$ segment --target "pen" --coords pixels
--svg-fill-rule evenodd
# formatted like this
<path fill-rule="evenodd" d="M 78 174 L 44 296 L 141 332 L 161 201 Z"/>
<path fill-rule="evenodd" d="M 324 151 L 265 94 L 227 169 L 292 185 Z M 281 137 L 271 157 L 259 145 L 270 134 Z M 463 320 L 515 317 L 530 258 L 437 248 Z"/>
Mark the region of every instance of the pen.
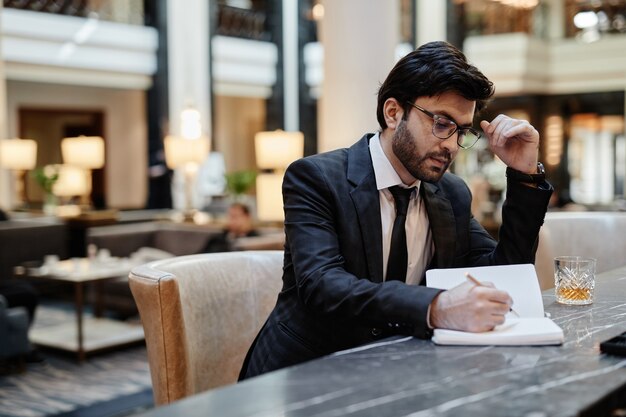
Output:
<path fill-rule="evenodd" d="M 474 277 L 468 272 L 467 273 L 466 271 L 465 276 L 469 281 L 478 286 L 483 286 L 483 285 L 479 280 Z M 512 308 L 510 308 L 510 312 L 511 312 L 518 317 L 520 317 L 520 315 Z"/>

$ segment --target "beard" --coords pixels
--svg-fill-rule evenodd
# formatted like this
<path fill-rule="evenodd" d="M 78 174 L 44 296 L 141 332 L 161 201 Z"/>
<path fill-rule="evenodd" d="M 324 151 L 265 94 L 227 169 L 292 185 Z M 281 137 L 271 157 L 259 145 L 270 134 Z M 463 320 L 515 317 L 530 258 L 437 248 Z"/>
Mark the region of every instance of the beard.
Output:
<path fill-rule="evenodd" d="M 450 153 L 445 149 L 439 152 L 431 152 L 421 155 L 417 147 L 417 141 L 413 135 L 408 131 L 405 120 L 401 120 L 392 137 L 392 150 L 396 156 L 410 174 L 415 178 L 421 181 L 430 182 L 438 182 L 449 167 L 452 160 Z M 442 167 L 431 162 L 431 157 L 441 161 L 446 161 Z"/>

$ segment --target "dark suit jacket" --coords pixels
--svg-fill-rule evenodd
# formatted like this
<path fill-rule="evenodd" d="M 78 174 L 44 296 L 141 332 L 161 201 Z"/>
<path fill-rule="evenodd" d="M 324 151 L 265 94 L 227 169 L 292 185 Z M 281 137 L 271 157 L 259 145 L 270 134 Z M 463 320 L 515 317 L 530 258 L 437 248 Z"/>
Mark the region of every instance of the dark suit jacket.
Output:
<path fill-rule="evenodd" d="M 254 343 L 244 364 L 241 377 L 249 377 L 396 334 L 411 335 L 424 338 L 431 336 L 425 320 L 428 306 L 439 291 L 425 286 L 410 286 L 398 281 L 383 282 L 382 239 L 379 196 L 368 146 L 371 135 L 366 135 L 349 149 L 341 149 L 305 158 L 293 163 L 286 172 L 283 185 L 286 236 L 283 283 L 276 305 Z M 551 191 L 535 189 L 519 184 L 509 184 L 498 245 L 470 213 L 471 195 L 465 183 L 453 174 L 446 173 L 438 184 L 422 183 L 421 192 L 427 211 L 435 247 L 435 253 L 430 267 L 454 267 L 533 262 L 539 229 L 543 221 Z"/>

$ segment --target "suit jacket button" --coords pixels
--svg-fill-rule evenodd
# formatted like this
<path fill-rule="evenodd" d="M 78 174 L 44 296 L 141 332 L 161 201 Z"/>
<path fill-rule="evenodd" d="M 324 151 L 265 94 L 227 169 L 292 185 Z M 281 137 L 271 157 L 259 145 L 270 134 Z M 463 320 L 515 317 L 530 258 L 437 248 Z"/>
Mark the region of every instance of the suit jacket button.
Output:
<path fill-rule="evenodd" d="M 371 333 L 372 336 L 377 337 L 383 332 L 380 329 L 376 328 L 372 328 Z"/>

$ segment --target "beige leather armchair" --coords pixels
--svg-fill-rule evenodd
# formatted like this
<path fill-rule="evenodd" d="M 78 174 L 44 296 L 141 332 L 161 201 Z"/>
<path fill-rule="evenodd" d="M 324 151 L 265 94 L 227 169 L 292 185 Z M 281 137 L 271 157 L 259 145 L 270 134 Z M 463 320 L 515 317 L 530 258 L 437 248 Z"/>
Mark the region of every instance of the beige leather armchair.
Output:
<path fill-rule="evenodd" d="M 601 272 L 613 269 L 626 264 L 626 213 L 620 212 L 548 212 L 544 224 L 540 230 L 539 243 L 536 255 L 535 265 L 542 290 L 554 288 L 553 258 L 556 256 L 571 255 L 597 258 L 596 272 Z"/>
<path fill-rule="evenodd" d="M 282 284 L 283 251 L 249 251 L 244 252 L 215 253 L 184 256 L 154 262 L 133 269 L 129 276 L 131 289 L 139 310 L 144 329 L 155 402 L 157 405 L 166 404 L 190 395 L 227 384 L 235 383 L 249 347 L 274 306 Z"/>

